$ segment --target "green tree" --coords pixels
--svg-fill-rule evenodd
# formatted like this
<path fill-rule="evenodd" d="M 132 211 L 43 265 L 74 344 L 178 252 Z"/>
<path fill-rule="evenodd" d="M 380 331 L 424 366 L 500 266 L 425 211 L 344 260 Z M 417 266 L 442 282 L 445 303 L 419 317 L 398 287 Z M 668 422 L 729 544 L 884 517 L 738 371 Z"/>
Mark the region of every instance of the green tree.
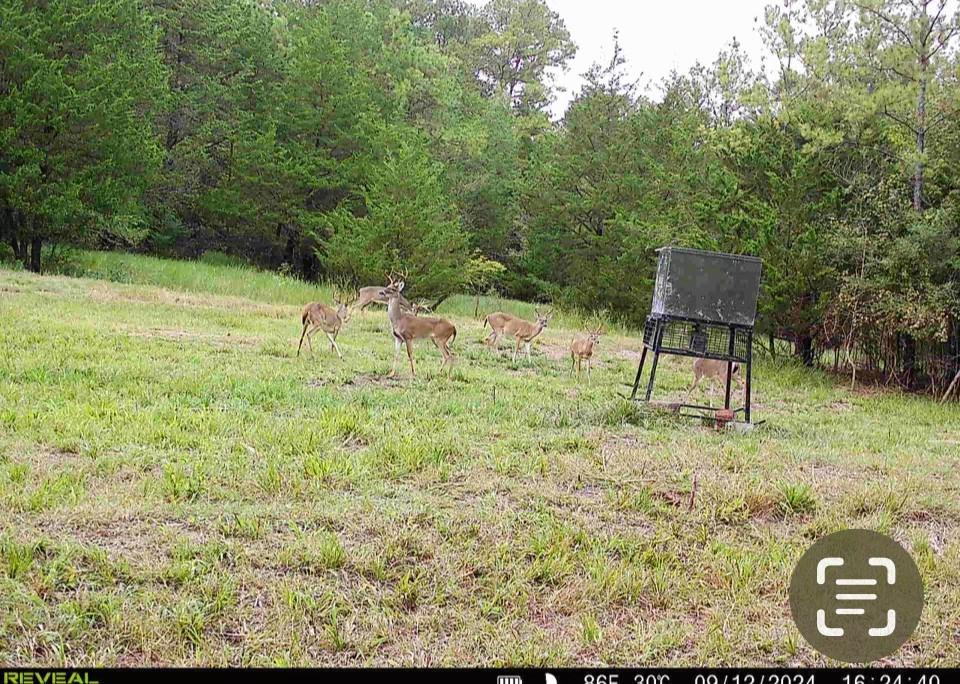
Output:
<path fill-rule="evenodd" d="M 467 237 L 461 227 L 455 207 L 444 192 L 443 167 L 428 157 L 424 143 L 415 136 L 410 136 L 387 155 L 371 174 L 355 206 L 349 211 L 344 205 L 326 217 L 328 237 L 322 241 L 321 258 L 329 271 L 342 274 L 358 283 L 380 282 L 386 272 L 405 272 L 416 296 L 440 298 L 455 292 L 466 284 L 469 251 Z M 398 132 L 389 130 L 388 135 L 395 136 Z"/>
<path fill-rule="evenodd" d="M 162 157 L 153 123 L 157 105 L 164 101 L 164 70 L 157 56 L 157 37 L 149 18 L 136 0 L 104 0 L 95 4 L 73 0 L 11 0 L 0 7 L 0 234 L 28 268 L 40 272 L 42 245 L 57 242 L 88 244 L 108 236 L 127 243 L 143 237 L 143 195 L 153 182 Z"/>

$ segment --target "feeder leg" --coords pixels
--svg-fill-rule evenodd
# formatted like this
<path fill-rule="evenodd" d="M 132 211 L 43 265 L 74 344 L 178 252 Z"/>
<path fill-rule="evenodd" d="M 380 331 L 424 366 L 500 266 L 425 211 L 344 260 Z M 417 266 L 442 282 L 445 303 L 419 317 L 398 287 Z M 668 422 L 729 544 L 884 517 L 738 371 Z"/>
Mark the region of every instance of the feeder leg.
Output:
<path fill-rule="evenodd" d="M 733 361 L 727 361 L 727 370 L 725 388 L 725 393 L 724 408 L 729 411 L 730 408 L 730 402 L 733 366 Z M 735 347 L 735 328 L 730 328 L 729 333 L 728 356 L 733 356 Z"/>
<path fill-rule="evenodd" d="M 651 366 L 651 370 L 646 391 L 645 400 L 649 402 L 651 397 L 654 384 L 656 371 L 659 359 L 664 331 L 664 326 L 658 321 L 653 340 L 653 347 L 654 355 Z"/>
<path fill-rule="evenodd" d="M 727 361 L 727 374 L 725 386 L 725 391 L 724 408 L 729 410 L 731 401 L 731 393 L 732 373 L 733 361 Z"/>
<path fill-rule="evenodd" d="M 637 394 L 640 381 L 647 353 L 647 348 L 645 345 L 642 351 L 636 376 L 631 396 L 631 400 L 635 400 Z"/>
<path fill-rule="evenodd" d="M 645 401 L 649 401 L 651 397 L 653 388 L 656 371 L 660 354 L 659 350 L 655 351 L 651 366 L 650 376 L 648 382 L 645 397 Z"/>
<path fill-rule="evenodd" d="M 744 395 L 744 418 L 746 423 L 751 423 L 751 388 L 752 366 L 752 333 L 748 335 L 747 346 L 747 358 L 745 372 L 746 373 Z"/>

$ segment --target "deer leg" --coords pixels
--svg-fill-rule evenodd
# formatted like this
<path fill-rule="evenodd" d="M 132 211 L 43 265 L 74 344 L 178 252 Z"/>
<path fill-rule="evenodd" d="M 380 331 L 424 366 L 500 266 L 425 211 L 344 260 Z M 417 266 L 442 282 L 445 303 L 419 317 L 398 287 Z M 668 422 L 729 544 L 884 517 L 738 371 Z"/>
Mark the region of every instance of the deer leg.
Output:
<path fill-rule="evenodd" d="M 297 355 L 299 358 L 301 351 L 302 345 L 305 335 L 306 337 L 307 328 L 309 327 L 309 323 L 304 323 L 301 336 L 298 347 Z"/>
<path fill-rule="evenodd" d="M 312 343 L 312 336 L 317 332 L 318 328 L 314 327 L 308 331 L 306 335 L 308 345 L 311 355 L 313 354 Z"/>
<path fill-rule="evenodd" d="M 443 372 L 442 371 L 446 362 L 446 353 L 441 344 L 436 338 L 432 337 L 431 336 L 431 340 L 442 356 L 441 363 L 439 368 L 439 372 Z"/>
<path fill-rule="evenodd" d="M 396 375 L 396 367 L 400 352 L 402 342 L 400 338 L 395 337 L 395 353 L 389 377 L 392 377 Z"/>
<path fill-rule="evenodd" d="M 693 390 L 698 386 L 702 378 L 702 376 L 698 374 L 695 374 L 694 381 L 684 398 L 683 403 L 687 403 Z"/>
<path fill-rule="evenodd" d="M 443 354 L 444 358 L 441 364 L 441 371 L 445 365 L 447 365 L 449 372 L 452 372 L 452 369 L 454 357 L 452 351 L 449 349 L 447 341 L 445 341 L 439 346 L 442 354 Z"/>
<path fill-rule="evenodd" d="M 588 357 L 586 361 L 587 361 L 588 373 L 588 379 L 590 379 L 591 375 L 592 365 L 591 358 Z"/>
<path fill-rule="evenodd" d="M 525 344 L 526 357 L 528 362 L 528 364 L 531 360 L 530 352 L 531 342 L 527 341 Z"/>
<path fill-rule="evenodd" d="M 343 358 L 338 346 L 336 343 L 335 336 L 327 332 L 327 336 L 331 343 L 331 349 L 336 351 L 337 355 L 341 360 Z"/>
<path fill-rule="evenodd" d="M 515 349 L 513 355 L 513 362 L 516 363 L 517 355 L 519 352 L 520 347 L 521 343 L 520 337 L 516 338 L 516 342 Z"/>
<path fill-rule="evenodd" d="M 411 373 L 415 378 L 415 371 L 413 355 L 413 345 L 412 340 L 407 339 L 406 342 L 406 347 L 411 369 Z"/>
<path fill-rule="evenodd" d="M 739 389 L 744 389 L 745 387 L 744 381 L 741 378 L 739 373 L 735 373 L 732 377 L 734 381 L 738 384 Z"/>

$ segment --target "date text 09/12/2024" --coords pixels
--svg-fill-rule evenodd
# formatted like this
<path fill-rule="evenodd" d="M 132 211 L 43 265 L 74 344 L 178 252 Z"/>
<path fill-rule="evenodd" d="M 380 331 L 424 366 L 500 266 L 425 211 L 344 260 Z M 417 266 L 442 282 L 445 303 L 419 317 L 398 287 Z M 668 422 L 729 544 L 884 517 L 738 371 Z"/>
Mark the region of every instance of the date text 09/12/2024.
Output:
<path fill-rule="evenodd" d="M 812 672 L 794 673 L 748 673 L 732 671 L 723 673 L 695 674 L 692 679 L 693 684 L 818 684 L 818 680 L 824 681 L 823 673 Z M 875 672 L 870 674 L 853 672 L 826 678 L 837 684 L 941 684 L 940 677 L 936 674 L 919 673 L 911 674 Z M 647 672 L 635 674 L 631 677 L 624 677 L 619 673 L 586 674 L 583 678 L 583 684 L 674 684 L 680 680 L 691 681 L 688 675 L 679 678 L 669 673 L 656 674 Z"/>

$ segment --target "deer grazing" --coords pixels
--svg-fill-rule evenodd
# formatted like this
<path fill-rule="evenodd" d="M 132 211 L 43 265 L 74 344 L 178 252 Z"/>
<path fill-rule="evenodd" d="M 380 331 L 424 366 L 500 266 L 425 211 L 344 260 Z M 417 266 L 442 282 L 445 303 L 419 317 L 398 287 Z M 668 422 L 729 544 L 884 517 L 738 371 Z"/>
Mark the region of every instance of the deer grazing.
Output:
<path fill-rule="evenodd" d="M 515 363 L 521 344 L 525 345 L 526 357 L 530 362 L 530 348 L 532 340 L 538 336 L 548 324 L 552 316 L 552 310 L 543 315 L 536 309 L 537 322 L 531 322 L 503 312 L 496 312 L 487 316 L 484 322 L 485 327 L 488 323 L 493 331 L 484 342 L 495 349 L 499 338 L 504 334 L 514 336 L 516 343 L 512 359 Z"/>
<path fill-rule="evenodd" d="M 727 375 L 727 361 L 696 358 L 693 364 L 694 381 L 688 391 L 684 400 L 686 402 L 690 395 L 704 377 L 708 378 L 708 381 L 718 381 L 725 390 Z M 736 381 L 739 387 L 743 388 L 743 382 L 739 376 L 740 365 L 737 363 L 732 363 L 732 380 Z"/>
<path fill-rule="evenodd" d="M 602 335 L 602 322 L 596 330 L 588 332 L 586 336 L 580 335 L 575 337 L 571 342 L 570 349 L 572 364 L 571 372 L 577 371 L 578 376 L 582 368 L 582 361 L 586 359 L 588 371 L 588 377 L 590 376 L 594 349 L 598 344 L 600 336 Z"/>
<path fill-rule="evenodd" d="M 306 337 L 310 351 L 313 352 L 311 339 L 314 334 L 321 330 L 325 333 L 331 344 L 331 349 L 335 350 L 339 358 L 343 358 L 339 348 L 336 342 L 336 338 L 341 328 L 350 318 L 349 308 L 340 300 L 335 308 L 320 302 L 313 302 L 306 305 L 302 311 L 301 316 L 303 327 L 297 353 L 299 358 L 304 337 Z"/>
<path fill-rule="evenodd" d="M 437 346 L 443 357 L 440 367 L 441 372 L 446 365 L 452 368 L 454 357 L 448 346 L 455 338 L 457 333 L 456 328 L 452 323 L 445 319 L 434 317 L 420 317 L 403 311 L 401 305 L 402 291 L 405 284 L 404 280 L 395 281 L 391 278 L 390 284 L 379 291 L 378 295 L 388 302 L 388 316 L 395 341 L 395 353 L 390 375 L 394 377 L 401 347 L 405 343 L 411 370 L 411 374 L 415 377 L 415 367 L 413 355 L 413 341 L 420 339 L 429 339 Z"/>

